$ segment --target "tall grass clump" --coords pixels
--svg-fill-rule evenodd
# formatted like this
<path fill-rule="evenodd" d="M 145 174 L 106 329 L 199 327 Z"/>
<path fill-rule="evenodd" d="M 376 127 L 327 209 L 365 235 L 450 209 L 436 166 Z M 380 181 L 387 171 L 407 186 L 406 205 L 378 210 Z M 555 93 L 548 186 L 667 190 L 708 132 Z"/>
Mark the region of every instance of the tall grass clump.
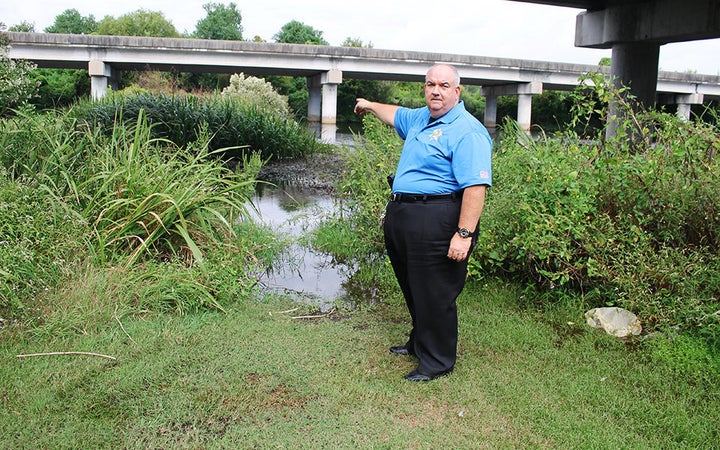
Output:
<path fill-rule="evenodd" d="M 74 110 L 74 114 L 109 135 L 118 121 L 127 126 L 136 123 L 141 111 L 152 126 L 152 137 L 166 139 L 183 148 L 199 139 L 200 125 L 204 125 L 210 137 L 207 144 L 209 151 L 223 150 L 224 158 L 232 157 L 242 160 L 243 154 L 258 153 L 264 160 L 300 157 L 320 150 L 321 146 L 311 131 L 288 116 L 256 105 L 234 95 L 215 95 L 203 98 L 192 96 L 176 96 L 164 94 L 119 92 L 104 97 L 101 101 L 81 103 Z"/>
<path fill-rule="evenodd" d="M 720 129 L 702 122 L 687 122 L 667 113 L 642 111 L 631 107 L 632 99 L 626 93 L 613 91 L 604 85 L 603 90 L 618 102 L 622 110 L 616 136 L 605 140 L 603 129 L 586 141 L 572 131 L 553 138 L 531 139 L 511 121 L 506 122 L 500 147 L 494 156 L 495 179 L 481 223 L 479 245 L 475 252 L 474 268 L 480 273 L 500 274 L 540 288 L 547 300 L 554 301 L 571 292 L 581 296 L 586 307 L 612 305 L 624 307 L 638 314 L 647 328 L 656 329 L 678 326 L 698 332 L 715 343 L 720 337 L 720 237 L 717 232 L 720 219 L 719 162 Z M 578 117 L 591 117 L 588 111 L 602 111 L 603 106 L 578 94 L 583 100 L 576 111 Z"/>
<path fill-rule="evenodd" d="M 79 267 L 125 272 L 125 277 L 109 277 L 116 285 L 119 279 L 136 280 L 118 293 L 124 302 L 142 309 L 170 309 L 184 311 L 221 308 L 220 299 L 239 299 L 252 282 L 252 268 L 240 275 L 234 265 L 243 268 L 255 266 L 255 261 L 246 251 L 253 246 L 236 233 L 239 221 L 248 216 L 249 201 L 262 160 L 257 153 L 248 153 L 234 171 L 220 156 L 225 149 L 209 150 L 211 135 L 200 125 L 197 139 L 182 148 L 166 139 L 153 137 L 153 128 L 141 110 L 134 124 L 117 123 L 109 134 L 84 122 L 72 113 L 26 114 L 2 122 L 0 160 L 2 164 L 1 209 L 14 212 L 3 216 L 0 252 L 6 257 L 0 275 L 3 279 L 2 306 L 7 316 L 17 316 L 37 306 L 36 292 L 54 290 Z M 217 279 L 232 280 L 230 287 L 218 285 Z"/>

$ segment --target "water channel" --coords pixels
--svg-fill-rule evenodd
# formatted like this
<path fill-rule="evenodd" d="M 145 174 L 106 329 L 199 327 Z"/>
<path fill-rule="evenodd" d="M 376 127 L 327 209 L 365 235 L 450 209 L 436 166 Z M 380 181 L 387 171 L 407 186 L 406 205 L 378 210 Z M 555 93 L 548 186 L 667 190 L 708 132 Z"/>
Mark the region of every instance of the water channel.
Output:
<path fill-rule="evenodd" d="M 270 168 L 260 177 L 270 183 L 259 183 L 252 200 L 257 212 L 252 212 L 254 220 L 265 225 L 280 237 L 290 237 L 291 245 L 286 251 L 260 279 L 259 283 L 266 292 L 279 293 L 318 307 L 321 312 L 325 312 L 334 306 L 337 301 L 354 301 L 346 286 L 356 268 L 335 262 L 331 255 L 320 252 L 302 243 L 300 238 L 308 233 L 324 219 L 332 215 L 337 207 L 331 193 L 331 183 L 320 179 L 337 177 L 339 161 L 325 155 Z"/>

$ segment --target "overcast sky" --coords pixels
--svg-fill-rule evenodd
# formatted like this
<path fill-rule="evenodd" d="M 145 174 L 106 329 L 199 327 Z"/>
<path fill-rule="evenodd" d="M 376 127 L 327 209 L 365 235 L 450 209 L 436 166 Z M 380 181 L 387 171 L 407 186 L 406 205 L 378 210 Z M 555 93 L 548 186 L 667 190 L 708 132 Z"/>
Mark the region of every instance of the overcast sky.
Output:
<path fill-rule="evenodd" d="M 572 63 L 596 64 L 604 57 L 610 57 L 610 50 L 574 48 L 575 18 L 582 10 L 501 0 L 477 0 L 470 2 L 427 0 L 402 1 L 398 0 L 366 0 L 355 2 L 311 0 L 236 0 L 236 4 L 242 15 L 243 37 L 248 40 L 257 35 L 269 42 L 285 23 L 295 19 L 323 32 L 323 37 L 332 45 L 340 45 L 348 37 L 357 38 L 377 49 L 405 50 L 525 59 Z M 142 9 L 161 12 L 181 32 L 194 32 L 197 21 L 205 17 L 206 13 L 202 5 L 208 2 L 230 4 L 224 0 L 125 0 L 117 1 L 95 0 L 0 0 L 0 21 L 9 26 L 25 21 L 34 24 L 36 31 L 41 31 L 52 24 L 56 16 L 73 7 L 84 16 L 93 15 L 98 21 L 107 15 L 115 17 Z M 720 75 L 720 39 L 667 44 L 660 48 L 660 70 L 679 71 L 695 71 L 703 74 Z"/>

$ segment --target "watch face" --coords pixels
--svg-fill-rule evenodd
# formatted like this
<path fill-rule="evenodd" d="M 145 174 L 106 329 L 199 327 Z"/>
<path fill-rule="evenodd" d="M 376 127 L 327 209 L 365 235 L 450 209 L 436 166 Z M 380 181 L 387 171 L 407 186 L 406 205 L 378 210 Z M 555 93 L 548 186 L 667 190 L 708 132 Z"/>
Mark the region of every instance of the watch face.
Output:
<path fill-rule="evenodd" d="M 466 229 L 464 228 L 460 228 L 458 231 L 459 235 L 464 238 L 466 238 L 470 236 L 470 232 Z"/>

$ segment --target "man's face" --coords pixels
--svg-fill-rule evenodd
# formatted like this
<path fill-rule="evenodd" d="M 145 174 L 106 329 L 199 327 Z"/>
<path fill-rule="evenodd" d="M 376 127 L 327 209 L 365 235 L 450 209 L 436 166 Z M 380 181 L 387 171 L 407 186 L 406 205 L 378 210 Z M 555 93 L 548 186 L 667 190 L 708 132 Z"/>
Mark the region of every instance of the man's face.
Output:
<path fill-rule="evenodd" d="M 428 71 L 424 88 L 425 97 L 426 103 L 431 113 L 431 117 L 436 118 L 440 117 L 446 113 L 458 103 L 461 89 L 456 83 L 455 74 L 452 69 L 446 66 L 435 66 Z"/>

